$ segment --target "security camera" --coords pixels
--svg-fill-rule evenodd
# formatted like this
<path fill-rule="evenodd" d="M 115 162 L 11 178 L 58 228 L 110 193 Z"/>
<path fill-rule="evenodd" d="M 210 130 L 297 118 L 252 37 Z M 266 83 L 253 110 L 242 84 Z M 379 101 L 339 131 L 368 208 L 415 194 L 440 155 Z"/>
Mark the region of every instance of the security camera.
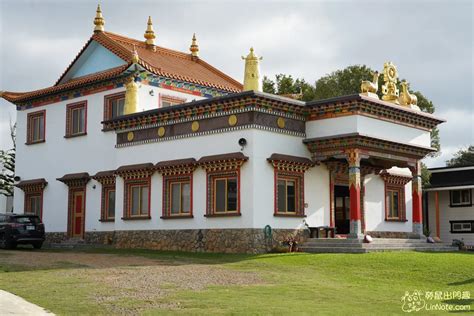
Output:
<path fill-rule="evenodd" d="M 243 150 L 243 149 L 246 145 L 247 144 L 247 140 L 244 138 L 240 138 L 238 142 L 238 143 L 241 147 L 241 150 Z"/>

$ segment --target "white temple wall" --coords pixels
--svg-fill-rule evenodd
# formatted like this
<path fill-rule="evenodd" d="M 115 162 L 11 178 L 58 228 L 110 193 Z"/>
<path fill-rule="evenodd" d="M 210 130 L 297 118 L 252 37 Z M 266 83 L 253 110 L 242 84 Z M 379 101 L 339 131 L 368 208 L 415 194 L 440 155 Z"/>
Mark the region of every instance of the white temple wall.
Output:
<path fill-rule="evenodd" d="M 47 231 L 52 232 L 66 231 L 67 227 L 67 197 L 68 187 L 63 183 L 56 180 L 66 174 L 81 172 L 87 172 L 92 175 L 99 171 L 110 170 L 118 167 L 117 161 L 116 136 L 115 131 L 103 132 L 102 127 L 104 104 L 104 96 L 124 91 L 123 87 L 69 100 L 17 112 L 17 142 L 16 175 L 20 176 L 22 180 L 45 178 L 48 183 L 43 194 L 43 219 Z M 87 136 L 65 138 L 66 124 L 66 105 L 87 100 Z M 113 224 L 97 222 L 100 217 L 100 184 L 94 181 L 90 181 L 87 186 L 86 197 L 86 229 L 98 229 L 104 227 L 111 229 Z M 45 127 L 45 142 L 26 146 L 27 120 L 27 114 L 35 111 L 46 110 Z M 140 98 L 146 100 L 141 102 L 145 109 L 158 106 L 158 94 L 163 93 L 188 98 L 189 102 L 197 96 L 144 85 L 141 89 Z M 15 188 L 14 193 L 14 211 L 21 214 L 24 209 L 24 193 L 21 189 Z M 150 89 L 154 89 L 154 97 L 149 95 Z M 92 189 L 92 183 L 96 184 L 96 190 Z M 172 156 L 173 150 L 168 149 Z"/>
<path fill-rule="evenodd" d="M 430 147 L 431 142 L 430 133 L 431 132 L 382 120 L 359 115 L 351 115 L 341 117 L 310 121 L 306 123 L 306 130 L 307 138 L 312 138 L 325 137 L 344 134 L 355 133 L 359 133 L 363 135 L 384 139 L 396 142 L 405 143 L 419 146 Z"/>
<path fill-rule="evenodd" d="M 377 175 L 367 175 L 364 182 L 365 188 L 364 203 L 366 230 L 369 231 L 379 231 L 402 232 L 412 232 L 412 202 L 411 181 L 405 186 L 405 202 L 406 222 L 395 222 L 385 221 L 385 186 L 383 179 Z"/>
<path fill-rule="evenodd" d="M 277 228 L 288 228 L 290 229 L 301 228 L 304 220 L 311 226 L 316 226 L 329 225 L 329 175 L 325 166 L 318 166 L 311 168 L 305 172 L 304 183 L 304 190 L 305 202 L 308 206 L 305 210 L 306 218 L 280 217 L 274 217 L 274 167 L 266 160 L 274 153 L 290 155 L 310 158 L 310 154 L 306 147 L 302 142 L 303 138 L 294 136 L 274 133 L 266 131 L 254 131 L 255 139 L 255 149 L 253 163 L 255 167 L 254 172 L 255 204 L 254 206 L 255 228 L 262 228 L 267 225 Z"/>

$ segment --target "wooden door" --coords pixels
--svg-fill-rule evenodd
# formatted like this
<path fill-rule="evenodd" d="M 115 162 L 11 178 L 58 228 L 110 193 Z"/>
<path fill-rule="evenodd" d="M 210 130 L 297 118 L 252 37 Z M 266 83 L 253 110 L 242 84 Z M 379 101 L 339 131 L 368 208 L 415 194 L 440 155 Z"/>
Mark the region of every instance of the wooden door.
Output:
<path fill-rule="evenodd" d="M 71 227 L 70 236 L 73 237 L 77 237 L 82 238 L 84 234 L 84 230 L 85 208 L 85 193 L 83 189 L 78 190 L 74 190 L 71 195 L 72 200 L 70 213 L 71 215 L 71 224 L 70 229 Z"/>

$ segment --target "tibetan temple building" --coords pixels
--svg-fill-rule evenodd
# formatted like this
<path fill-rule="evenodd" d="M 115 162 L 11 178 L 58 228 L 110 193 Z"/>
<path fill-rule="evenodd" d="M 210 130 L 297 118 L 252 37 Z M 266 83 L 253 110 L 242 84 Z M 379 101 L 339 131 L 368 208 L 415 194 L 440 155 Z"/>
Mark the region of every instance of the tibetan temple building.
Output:
<path fill-rule="evenodd" d="M 372 81 L 362 81 L 361 93 L 311 102 L 261 92 L 259 65 L 260 59 L 253 50 L 245 57 L 244 85 L 200 58 L 197 40 L 193 35 L 189 53 L 176 51 L 156 45 L 151 17 L 142 41 L 106 31 L 100 6 L 94 21 L 95 31 L 83 48 L 53 86 L 24 93 L 3 91 L 0 96 L 17 106 L 17 181 L 14 194 L 15 213 L 36 213 L 43 219 L 50 243 L 78 240 L 88 243 L 112 244 L 118 247 L 136 247 L 170 250 L 237 252 L 264 252 L 291 237 L 301 241 L 307 238 L 307 227 L 322 228 L 342 238 L 362 239 L 366 235 L 378 237 L 420 238 L 423 234 L 420 160 L 436 149 L 430 148 L 430 131 L 444 121 L 418 109 L 416 96 L 409 93 L 403 81 L 399 91 L 397 68 L 390 62 L 384 65 L 383 98 L 376 96 L 378 72 Z"/>

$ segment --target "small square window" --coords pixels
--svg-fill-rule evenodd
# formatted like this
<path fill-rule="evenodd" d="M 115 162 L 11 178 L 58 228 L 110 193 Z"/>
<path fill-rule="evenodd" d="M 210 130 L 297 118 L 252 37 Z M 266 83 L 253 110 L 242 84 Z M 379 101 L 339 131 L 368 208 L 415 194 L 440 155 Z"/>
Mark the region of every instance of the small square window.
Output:
<path fill-rule="evenodd" d="M 104 102 L 104 121 L 106 120 L 110 120 L 118 117 L 124 115 L 125 105 L 125 95 L 124 91 L 119 93 L 114 94 L 106 96 L 105 95 Z"/>

